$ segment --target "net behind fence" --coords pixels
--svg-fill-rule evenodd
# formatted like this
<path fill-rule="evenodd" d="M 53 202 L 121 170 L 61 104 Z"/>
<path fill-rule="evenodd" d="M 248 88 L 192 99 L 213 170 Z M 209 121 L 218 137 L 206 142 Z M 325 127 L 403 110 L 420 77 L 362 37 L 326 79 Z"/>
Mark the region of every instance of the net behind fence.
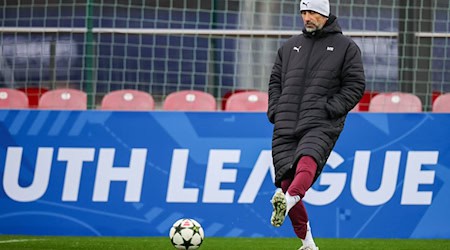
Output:
<path fill-rule="evenodd" d="M 51 89 L 65 87 L 79 89 L 88 92 L 88 108 L 95 108 L 99 106 L 104 95 L 112 91 L 122 89 L 135 89 L 150 93 L 159 107 L 168 94 L 182 90 L 200 90 L 212 94 L 219 103 L 228 93 L 242 89 L 267 90 L 269 77 L 277 49 L 290 36 L 300 34 L 303 26 L 299 13 L 299 1 L 283 0 L 274 1 L 266 0 L 226 1 L 196 0 L 164 0 L 142 1 L 103 0 L 69 1 L 41 0 L 26 1 L 9 0 L 0 5 L 0 86 L 11 88 L 40 88 Z M 447 0 L 422 1 L 400 0 L 395 1 L 379 0 L 331 0 L 331 12 L 337 16 L 344 32 L 355 40 L 362 50 L 367 82 L 367 91 L 373 93 L 399 91 L 415 94 L 421 99 L 425 111 L 430 111 L 433 98 L 442 93 L 450 92 L 450 6 Z"/>

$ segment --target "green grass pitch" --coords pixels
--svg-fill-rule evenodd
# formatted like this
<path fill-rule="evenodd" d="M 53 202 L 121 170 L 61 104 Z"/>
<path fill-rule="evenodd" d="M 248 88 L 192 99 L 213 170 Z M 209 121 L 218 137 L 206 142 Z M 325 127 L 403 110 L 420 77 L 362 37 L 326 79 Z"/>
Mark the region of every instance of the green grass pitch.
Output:
<path fill-rule="evenodd" d="M 162 250 L 171 250 L 175 249 L 171 244 L 168 237 L 65 237 L 31 236 L 1 235 L 0 238 L 0 249 L 70 249 L 78 249 L 101 250 L 105 249 Z M 319 238 L 315 240 L 321 250 L 336 249 L 374 250 L 385 249 L 399 250 L 430 249 L 450 250 L 450 240 L 438 239 L 440 240 L 417 239 L 413 240 L 389 239 L 325 239 Z M 301 245 L 299 240 L 294 238 L 206 238 L 199 250 L 204 250 L 264 250 L 297 250 Z"/>

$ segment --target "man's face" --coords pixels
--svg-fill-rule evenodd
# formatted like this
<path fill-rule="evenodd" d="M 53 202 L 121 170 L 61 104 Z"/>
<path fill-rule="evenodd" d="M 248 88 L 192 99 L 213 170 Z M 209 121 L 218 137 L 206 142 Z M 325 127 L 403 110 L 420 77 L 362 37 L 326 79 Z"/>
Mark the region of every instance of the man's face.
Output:
<path fill-rule="evenodd" d="M 301 16 L 303 20 L 306 31 L 311 32 L 313 32 L 322 29 L 325 24 L 327 20 L 327 18 L 316 12 L 308 10 L 303 10 L 305 11 L 301 11 Z"/>

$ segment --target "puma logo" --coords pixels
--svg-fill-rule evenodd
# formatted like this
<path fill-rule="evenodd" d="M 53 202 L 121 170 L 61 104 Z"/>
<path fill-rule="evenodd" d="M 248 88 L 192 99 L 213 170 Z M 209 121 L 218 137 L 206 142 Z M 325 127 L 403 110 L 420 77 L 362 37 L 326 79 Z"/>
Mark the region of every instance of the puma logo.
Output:
<path fill-rule="evenodd" d="M 302 4 L 306 6 L 307 8 L 310 2 L 302 2 Z"/>
<path fill-rule="evenodd" d="M 293 50 L 294 50 L 298 52 L 300 51 L 298 50 L 300 50 L 302 46 L 295 47 L 294 45 Z"/>

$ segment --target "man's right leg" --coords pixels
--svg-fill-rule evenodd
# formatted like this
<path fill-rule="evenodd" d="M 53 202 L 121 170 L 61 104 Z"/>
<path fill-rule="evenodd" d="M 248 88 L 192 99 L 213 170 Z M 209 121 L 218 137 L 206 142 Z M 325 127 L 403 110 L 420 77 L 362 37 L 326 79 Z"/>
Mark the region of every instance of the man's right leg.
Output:
<path fill-rule="evenodd" d="M 286 179 L 281 182 L 281 190 L 279 187 L 276 191 L 271 200 L 272 205 L 273 207 L 273 211 L 271 217 L 271 224 L 276 227 L 278 227 L 282 225 L 283 224 L 286 217 L 286 211 L 287 213 L 286 207 L 287 205 L 286 200 L 285 193 L 289 187 L 289 186 L 292 181 L 292 179 Z"/>
<path fill-rule="evenodd" d="M 273 207 L 273 211 L 270 219 L 271 223 L 274 227 L 280 227 L 284 222 L 286 215 L 286 201 L 285 196 L 283 192 L 280 188 L 277 188 L 277 189 L 271 200 L 272 205 Z"/>
<path fill-rule="evenodd" d="M 310 187 L 314 178 L 317 167 L 315 160 L 309 156 L 302 156 L 296 166 L 296 171 L 295 175 L 293 179 L 284 179 L 281 183 L 281 190 L 278 189 L 272 198 L 273 212 L 271 218 L 271 224 L 276 227 L 281 226 L 290 210 L 298 204 L 303 202 L 300 201 L 304 196 L 306 192 Z M 306 210 L 302 204 L 304 215 L 306 215 Z M 307 215 L 306 220 L 302 224 L 306 225 L 307 219 Z"/>
<path fill-rule="evenodd" d="M 295 177 L 294 178 L 289 185 L 289 187 L 286 191 L 289 195 L 294 196 L 298 195 L 301 200 L 307 191 L 311 186 L 315 176 L 317 168 L 317 165 L 314 159 L 310 156 L 302 156 L 297 164 L 296 169 Z"/>

